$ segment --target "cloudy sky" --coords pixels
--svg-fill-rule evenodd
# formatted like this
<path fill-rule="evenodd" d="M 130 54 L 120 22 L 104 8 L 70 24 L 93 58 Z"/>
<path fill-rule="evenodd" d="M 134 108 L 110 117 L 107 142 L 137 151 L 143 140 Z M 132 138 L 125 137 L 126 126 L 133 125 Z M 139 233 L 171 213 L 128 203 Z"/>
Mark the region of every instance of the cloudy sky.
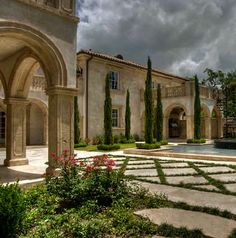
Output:
<path fill-rule="evenodd" d="M 150 55 L 152 59 L 153 67 L 182 76 L 191 76 L 196 73 L 201 75 L 205 68 L 218 69 L 228 71 L 236 69 L 236 0 L 78 0 L 79 4 L 78 10 L 81 21 L 78 28 L 78 50 L 82 48 L 102 52 L 108 53 L 113 55 L 122 54 L 124 58 L 142 64 L 146 64 L 147 56 Z"/>

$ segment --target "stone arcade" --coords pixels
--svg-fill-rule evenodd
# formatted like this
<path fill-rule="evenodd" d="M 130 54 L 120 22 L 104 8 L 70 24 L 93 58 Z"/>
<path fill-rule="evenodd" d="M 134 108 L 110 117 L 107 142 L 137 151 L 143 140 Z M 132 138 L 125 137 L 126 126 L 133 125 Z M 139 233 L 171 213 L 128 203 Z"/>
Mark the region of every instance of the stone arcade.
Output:
<path fill-rule="evenodd" d="M 73 153 L 73 97 L 77 94 L 76 83 L 76 36 L 78 19 L 75 14 L 76 10 L 76 0 L 10 0 L 0 0 L 0 77 L 2 88 L 1 97 L 2 95 L 1 105 L 0 134 L 2 141 L 6 146 L 6 158 L 4 162 L 6 166 L 22 165 L 28 163 L 26 156 L 26 143 L 33 139 L 25 128 L 30 127 L 27 115 L 31 112 L 35 115 L 31 119 L 34 123 L 33 132 L 37 126 L 36 118 L 43 129 L 40 141 L 46 145 L 48 136 L 49 154 L 49 165 L 47 171 L 49 173 L 53 173 L 55 169 L 55 163 L 50 157 L 51 152 L 55 152 L 58 156 L 65 148 L 70 149 Z M 43 97 L 48 99 L 48 104 L 37 98 L 37 87 L 44 87 L 46 92 Z M 42 84 L 39 77 L 32 77 L 40 71 L 44 75 L 45 80 Z M 6 117 L 6 137 L 5 134 L 5 115 Z M 50 129 L 47 136 L 47 124 Z M 44 116 L 39 116 L 41 110 Z M 29 93 L 31 88 L 36 89 Z M 38 94 L 43 96 L 44 91 Z M 48 120 L 47 117 L 47 106 L 48 108 Z"/>

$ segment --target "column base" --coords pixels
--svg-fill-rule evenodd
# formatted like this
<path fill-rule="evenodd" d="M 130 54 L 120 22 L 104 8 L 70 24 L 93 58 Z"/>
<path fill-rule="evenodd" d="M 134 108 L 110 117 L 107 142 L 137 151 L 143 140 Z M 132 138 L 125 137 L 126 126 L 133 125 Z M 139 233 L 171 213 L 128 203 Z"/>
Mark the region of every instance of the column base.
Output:
<path fill-rule="evenodd" d="M 46 176 L 59 176 L 59 175 L 61 171 L 61 169 L 52 167 L 47 167 L 46 170 Z"/>
<path fill-rule="evenodd" d="M 4 165 L 8 167 L 15 166 L 28 165 L 29 163 L 28 159 L 24 158 L 14 158 L 16 159 L 12 159 L 8 160 L 10 159 L 5 159 L 4 161 Z"/>

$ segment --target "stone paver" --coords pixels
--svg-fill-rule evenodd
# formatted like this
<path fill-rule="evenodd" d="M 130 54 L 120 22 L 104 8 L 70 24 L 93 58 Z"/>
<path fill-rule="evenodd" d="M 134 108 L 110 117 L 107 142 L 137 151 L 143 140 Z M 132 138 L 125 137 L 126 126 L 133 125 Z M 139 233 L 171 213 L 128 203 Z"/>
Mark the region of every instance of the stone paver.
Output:
<path fill-rule="evenodd" d="M 208 175 L 211 177 L 215 179 L 223 182 L 236 181 L 236 173 L 233 173 L 229 174 L 222 174 Z"/>
<path fill-rule="evenodd" d="M 221 210 L 227 210 L 232 213 L 236 214 L 236 196 L 228 195 L 221 194 L 219 193 L 200 191 L 188 189 L 183 188 L 151 183 L 145 182 L 137 181 L 137 183 L 146 188 L 152 193 L 162 194 L 166 194 L 169 200 L 176 202 L 183 202 L 187 203 L 191 205 L 201 206 L 205 206 L 209 207 L 218 208 Z"/>
<path fill-rule="evenodd" d="M 152 164 L 145 164 L 133 165 L 129 165 L 129 163 L 126 167 L 126 169 L 136 169 L 149 168 L 153 168 L 154 167 L 155 169 L 155 164 L 154 163 Z"/>
<path fill-rule="evenodd" d="M 163 169 L 163 171 L 166 176 L 170 175 L 187 174 L 197 174 L 197 173 L 194 169 L 190 168 L 172 168 L 168 169 Z"/>
<path fill-rule="evenodd" d="M 148 209 L 135 212 L 135 214 L 149 219 L 155 224 L 160 225 L 164 223 L 172 224 L 173 226 L 178 228 L 182 227 L 186 227 L 191 230 L 197 228 L 202 230 L 203 234 L 209 237 L 216 238 L 227 238 L 236 226 L 236 221 L 204 213 L 198 212 L 189 211 L 180 209 L 166 208 L 161 208 L 159 209 Z"/>
<path fill-rule="evenodd" d="M 205 178 L 201 177 L 189 176 L 173 176 L 169 177 L 166 177 L 167 182 L 171 184 L 178 184 L 182 183 L 187 184 L 187 183 L 192 184 L 207 183 L 208 182 Z"/>
<path fill-rule="evenodd" d="M 131 160 L 127 163 L 130 164 L 154 164 L 154 160 Z"/>
<path fill-rule="evenodd" d="M 200 169 L 204 171 L 204 172 L 211 173 L 226 172 L 231 172 L 235 171 L 234 169 L 227 167 L 220 166 L 216 167 L 204 167 Z"/>
<path fill-rule="evenodd" d="M 225 184 L 226 189 L 232 192 L 236 192 L 236 183 L 232 184 Z"/>
<path fill-rule="evenodd" d="M 169 167 L 174 167 L 172 168 L 179 167 L 177 168 L 185 167 L 189 167 L 188 163 L 162 163 L 161 166 L 162 168 Z"/>
<path fill-rule="evenodd" d="M 218 191 L 220 190 L 216 187 L 212 185 L 195 185 L 195 187 L 200 188 L 207 189 L 211 191 L 214 190 L 218 190 Z"/>
<path fill-rule="evenodd" d="M 135 170 L 127 170 L 125 171 L 125 175 L 141 176 L 157 176 L 157 172 L 156 169 L 139 169 Z"/>
<path fill-rule="evenodd" d="M 159 177 L 152 177 L 148 176 L 150 177 L 141 177 L 139 178 L 145 179 L 151 181 L 160 183 L 160 181 Z"/>

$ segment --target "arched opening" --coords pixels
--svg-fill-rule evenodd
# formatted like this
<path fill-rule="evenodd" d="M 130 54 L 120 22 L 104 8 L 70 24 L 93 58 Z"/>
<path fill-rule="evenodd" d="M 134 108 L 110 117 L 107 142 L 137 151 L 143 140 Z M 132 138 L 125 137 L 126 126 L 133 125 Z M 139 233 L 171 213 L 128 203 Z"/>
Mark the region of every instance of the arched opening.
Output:
<path fill-rule="evenodd" d="M 222 124 L 222 120 L 221 113 L 217 107 L 214 107 L 211 114 L 211 138 L 214 139 L 221 138 L 223 133 Z"/>
<path fill-rule="evenodd" d="M 210 139 L 211 137 L 211 124 L 210 115 L 210 111 L 207 105 L 203 104 L 202 103 L 201 110 L 201 137 L 204 138 Z"/>
<path fill-rule="evenodd" d="M 3 87 L 5 91 L 5 97 L 7 124 L 6 129 L 6 158 L 4 162 L 5 166 L 10 166 L 27 164 L 26 153 L 26 142 L 28 138 L 29 144 L 38 144 L 47 142 L 45 130 L 45 121 L 49 122 L 51 132 L 49 135 L 49 156 L 53 150 L 58 156 L 64 148 L 69 148 L 73 151 L 72 117 L 73 113 L 73 96 L 77 93 L 76 90 L 67 88 L 67 71 L 64 59 L 59 50 L 49 38 L 40 32 L 28 26 L 17 23 L 2 21 L 0 24 L 0 58 L 1 62 L 0 67 L 0 79 L 4 82 Z M 49 105 L 49 118 L 45 120 L 45 113 L 40 105 L 29 100 L 29 96 L 40 100 Z M 35 75 L 40 66 L 44 76 L 43 89 L 39 79 L 35 79 Z M 49 174 L 56 168 L 56 161 L 49 158 Z M 27 137 L 27 120 L 29 125 L 29 133 Z M 31 115 L 27 118 L 27 112 Z M 45 92 L 46 90 L 48 96 L 48 100 Z M 1 79 L 3 74 L 4 80 Z M 3 112 L 1 117 L 4 118 Z M 63 114 L 64 111 L 68 112 Z"/>
<path fill-rule="evenodd" d="M 181 107 L 177 106 L 178 107 L 174 107 L 170 112 L 168 119 L 168 137 L 171 138 L 182 139 L 186 139 L 187 135 L 186 124 L 186 114 L 185 110 Z"/>
<path fill-rule="evenodd" d="M 30 99 L 30 103 L 27 106 L 26 112 L 27 116 L 26 123 L 26 134 L 27 132 L 26 139 L 26 144 L 29 145 L 46 145 L 48 140 L 47 135 L 47 124 L 48 118 L 47 120 L 48 115 L 47 110 L 47 106 L 43 103 L 42 99 Z M 33 94 L 32 90 L 30 93 Z"/>

